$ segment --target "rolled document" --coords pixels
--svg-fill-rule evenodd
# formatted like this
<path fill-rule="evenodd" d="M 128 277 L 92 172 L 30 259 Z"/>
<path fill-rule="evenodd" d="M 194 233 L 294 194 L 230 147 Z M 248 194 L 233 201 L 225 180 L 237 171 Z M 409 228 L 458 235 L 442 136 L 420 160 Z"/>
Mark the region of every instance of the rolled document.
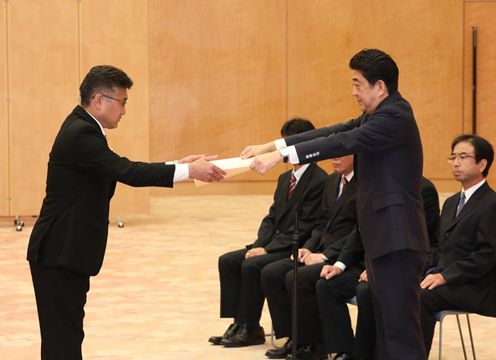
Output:
<path fill-rule="evenodd" d="M 229 158 L 209 161 L 213 164 L 220 168 L 226 172 L 224 179 L 237 175 L 250 170 L 249 166 L 254 158 L 245 159 L 241 159 L 239 156 L 234 158 Z M 196 186 L 200 186 L 207 185 L 208 183 L 195 179 L 194 181 Z"/>

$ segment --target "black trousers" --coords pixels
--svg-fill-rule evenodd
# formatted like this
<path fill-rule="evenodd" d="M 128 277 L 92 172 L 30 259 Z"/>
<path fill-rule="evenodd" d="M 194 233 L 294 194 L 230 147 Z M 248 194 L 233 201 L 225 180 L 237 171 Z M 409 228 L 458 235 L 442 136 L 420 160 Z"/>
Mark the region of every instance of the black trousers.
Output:
<path fill-rule="evenodd" d="M 376 326 L 376 358 L 383 360 L 427 360 L 426 352 L 422 333 L 420 317 L 420 281 L 423 271 L 425 253 L 409 250 L 400 250 L 372 259 L 366 258 L 367 275 L 373 301 Z"/>
<path fill-rule="evenodd" d="M 277 338 L 290 337 L 292 332 L 292 300 L 293 278 L 293 261 L 288 258 L 278 261 L 266 266 L 262 272 L 262 286 L 267 299 L 274 330 Z M 319 279 L 321 270 L 325 263 L 307 266 L 300 265 L 297 274 L 298 318 L 297 322 L 298 332 L 298 344 L 318 344 L 323 343 L 321 333 L 320 322 L 315 291 L 315 285 Z"/>
<path fill-rule="evenodd" d="M 353 356 L 359 359 L 365 359 L 370 360 L 374 359 L 376 336 L 375 331 L 375 319 L 374 310 L 371 293 L 367 282 L 360 282 L 356 287 L 356 294 L 358 311 L 354 346 L 353 349 Z"/>
<path fill-rule="evenodd" d="M 86 301 L 86 295 L 89 290 L 89 276 L 83 275 L 67 268 L 61 267 L 46 267 L 30 262 L 31 273 L 35 293 L 41 336 L 41 360 L 75 360 L 82 359 L 81 347 L 84 336 L 83 326 L 84 308 Z"/>
<path fill-rule="evenodd" d="M 267 265 L 276 261 L 290 256 L 290 250 L 286 250 L 245 259 L 246 249 L 242 249 L 226 253 L 219 258 L 219 269 L 221 294 L 220 299 L 220 316 L 223 318 L 234 318 L 236 323 L 241 324 L 247 324 L 249 328 L 258 326 L 265 298 L 261 285 L 260 277 L 262 269 Z"/>
<path fill-rule="evenodd" d="M 317 283 L 316 289 L 318 304 L 318 308 L 321 314 L 320 319 L 324 337 L 324 341 L 327 352 L 332 353 L 340 353 L 345 352 L 351 354 L 353 349 L 354 339 L 351 321 L 347 304 L 347 300 L 355 296 L 359 276 L 363 270 L 363 266 L 356 266 L 345 270 L 342 274 L 328 280 L 324 279 L 320 279 Z"/>

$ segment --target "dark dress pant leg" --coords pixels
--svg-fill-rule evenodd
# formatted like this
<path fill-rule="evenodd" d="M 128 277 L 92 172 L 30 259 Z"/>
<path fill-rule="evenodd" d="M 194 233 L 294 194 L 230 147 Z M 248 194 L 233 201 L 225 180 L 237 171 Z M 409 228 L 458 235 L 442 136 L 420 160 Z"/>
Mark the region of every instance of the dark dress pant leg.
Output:
<path fill-rule="evenodd" d="M 243 324 L 247 324 L 249 328 L 255 327 L 259 326 L 259 322 L 261 315 L 265 298 L 261 283 L 261 273 L 264 267 L 273 262 L 289 257 L 291 251 L 285 250 L 249 258 L 244 260 L 241 266 L 241 289 L 236 317 L 236 323 Z"/>
<path fill-rule="evenodd" d="M 285 277 L 287 273 L 293 269 L 293 262 L 291 259 L 287 258 L 269 264 L 262 269 L 261 281 L 263 290 L 266 297 L 274 331 L 276 338 L 288 337 L 291 336 L 291 313 L 292 315 L 290 299 L 291 294 L 288 294 L 285 283 Z"/>
<path fill-rule="evenodd" d="M 400 250 L 372 259 L 366 258 L 368 280 L 373 300 L 376 326 L 376 358 L 383 360 L 426 360 L 426 355 L 420 320 L 420 282 L 426 253 L 409 250 Z"/>
<path fill-rule="evenodd" d="M 356 287 L 356 294 L 358 311 L 354 345 L 353 348 L 353 356 L 358 359 L 365 359 L 370 360 L 374 359 L 375 345 L 376 334 L 374 309 L 370 289 L 367 282 L 360 282 Z"/>
<path fill-rule="evenodd" d="M 84 336 L 83 326 L 84 310 L 87 292 L 89 291 L 89 277 L 64 267 L 46 267 L 30 262 L 30 267 L 35 294 L 42 342 L 41 347 L 41 360 L 75 360 L 82 359 L 81 347 Z"/>
<path fill-rule="evenodd" d="M 220 318 L 234 318 L 236 317 L 241 290 L 241 265 L 245 259 L 246 249 L 239 250 L 228 252 L 219 257 L 218 268 L 219 268 L 220 288 Z"/>
<path fill-rule="evenodd" d="M 354 339 L 351 321 L 347 304 L 347 300 L 351 298 L 355 295 L 356 287 L 359 276 L 363 269 L 362 267 L 353 267 L 343 272 L 342 274 L 328 280 L 324 279 L 319 280 L 316 287 L 318 304 L 318 309 L 320 313 L 320 320 L 323 332 L 324 341 L 327 352 L 332 353 L 338 353 L 345 352 L 351 354 L 352 352 Z"/>
<path fill-rule="evenodd" d="M 322 335 L 322 331 L 320 325 L 320 314 L 319 314 L 315 288 L 317 282 L 320 278 L 321 271 L 325 263 L 318 263 L 320 264 L 306 265 L 298 268 L 297 277 L 297 341 L 299 345 L 323 344 Z M 292 292 L 294 280 L 294 269 L 286 274 L 285 282 L 291 305 L 293 302 L 293 296 Z"/>

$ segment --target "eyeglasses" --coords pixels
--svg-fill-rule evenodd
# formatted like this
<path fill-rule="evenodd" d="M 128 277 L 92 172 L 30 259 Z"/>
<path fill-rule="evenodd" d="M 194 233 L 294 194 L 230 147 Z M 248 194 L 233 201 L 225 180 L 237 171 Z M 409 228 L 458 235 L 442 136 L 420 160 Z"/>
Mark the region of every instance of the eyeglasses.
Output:
<path fill-rule="evenodd" d="M 116 101 L 120 103 L 122 107 L 125 107 L 128 99 L 126 98 L 122 99 L 118 99 L 105 94 L 100 94 L 104 97 L 108 99 L 110 99 Z"/>
<path fill-rule="evenodd" d="M 452 164 L 453 163 L 457 160 L 455 159 L 459 159 L 460 162 L 463 163 L 467 161 L 467 159 L 472 158 L 476 159 L 476 156 L 463 153 L 457 154 L 453 153 L 448 157 L 447 158 L 448 162 Z"/>

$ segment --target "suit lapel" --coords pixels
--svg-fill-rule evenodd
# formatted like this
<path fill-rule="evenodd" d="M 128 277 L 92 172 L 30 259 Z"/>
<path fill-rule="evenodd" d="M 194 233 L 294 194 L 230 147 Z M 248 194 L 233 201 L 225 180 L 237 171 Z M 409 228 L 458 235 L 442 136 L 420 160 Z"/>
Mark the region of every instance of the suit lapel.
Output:
<path fill-rule="evenodd" d="M 283 187 L 284 187 L 282 192 L 284 199 L 283 203 L 282 210 L 279 215 L 277 221 L 282 217 L 290 210 L 296 205 L 296 203 L 301 197 L 308 186 L 308 178 L 314 169 L 315 169 L 316 165 L 315 163 L 311 163 L 309 167 L 305 171 L 297 183 L 294 191 L 292 196 L 288 200 L 287 196 L 289 188 L 289 180 L 291 175 L 291 171 L 285 181 L 284 180 Z"/>
<path fill-rule="evenodd" d="M 458 216 L 454 217 L 456 213 L 457 208 L 461 193 L 459 193 L 447 205 L 450 207 L 446 209 L 448 216 L 453 216 L 453 220 L 449 223 L 445 231 L 448 231 L 454 227 L 462 220 L 466 217 L 475 209 L 481 204 L 481 200 L 483 199 L 485 194 L 489 191 L 489 187 L 486 181 L 473 195 L 472 195 L 465 205 L 461 211 Z"/>

